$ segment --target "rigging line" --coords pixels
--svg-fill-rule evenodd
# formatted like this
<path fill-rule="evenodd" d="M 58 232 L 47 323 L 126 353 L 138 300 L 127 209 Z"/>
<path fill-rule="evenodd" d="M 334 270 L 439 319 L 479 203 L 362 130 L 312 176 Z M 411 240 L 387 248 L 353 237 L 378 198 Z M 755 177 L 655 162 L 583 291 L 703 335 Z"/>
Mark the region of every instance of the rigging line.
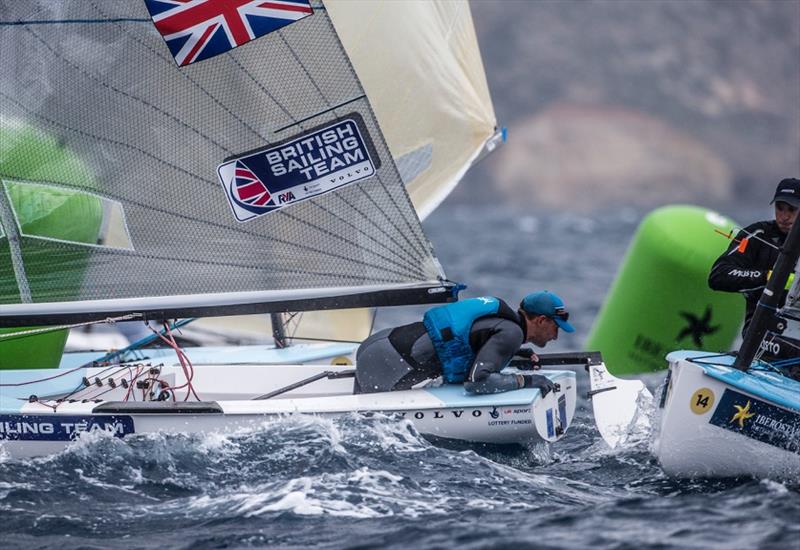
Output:
<path fill-rule="evenodd" d="M 268 238 L 273 242 L 282 244 L 290 248 L 297 248 L 327 256 L 342 258 L 351 263 L 359 263 L 368 267 L 378 267 L 372 264 L 357 260 L 352 260 L 343 256 L 331 255 L 325 250 L 320 250 L 310 246 L 292 241 L 267 236 L 254 232 L 236 228 L 220 223 L 216 223 L 206 220 L 198 220 L 187 215 L 157 207 L 114 194 L 106 193 L 105 196 L 152 211 L 163 213 L 186 221 L 233 232 L 237 234 L 264 239 Z M 204 183 L 210 183 L 205 180 L 177 166 L 173 165 L 134 146 L 105 138 L 98 138 L 81 130 L 69 127 L 26 109 L 12 98 L 0 92 L 1 96 L 16 104 L 25 111 L 53 125 L 76 133 L 80 135 L 127 147 L 179 171 Z M 101 249 L 95 249 L 94 254 L 104 254 L 127 255 L 132 257 L 179 261 L 209 265 L 232 265 L 229 263 L 201 261 L 187 258 L 175 258 L 174 254 L 168 258 L 156 256 L 151 254 L 134 253 L 124 250 L 109 251 Z M 233 264 L 237 267 L 248 269 L 265 269 L 261 266 L 238 264 Z M 304 273 L 326 276 L 330 273 L 306 272 L 301 272 L 293 270 L 285 270 L 286 273 Z M 398 276 L 405 277 L 407 274 L 394 271 L 386 270 Z M 370 280 L 362 276 L 360 280 Z M 65 185 L 60 182 L 54 185 Z M 286 215 L 285 211 L 280 213 Z"/>
<path fill-rule="evenodd" d="M 134 387 L 136 381 L 141 375 L 143 371 L 143 365 L 136 365 L 136 373 L 131 372 L 132 370 L 129 366 L 128 368 L 129 372 L 128 373 L 130 380 L 126 394 L 122 400 L 126 403 L 131 396 L 135 402 L 136 401 Z"/>
<path fill-rule="evenodd" d="M 99 398 L 99 397 L 117 389 L 117 387 L 111 387 L 110 384 L 106 390 L 102 387 L 97 387 L 96 393 L 88 393 L 80 397 L 80 399 L 85 399 L 91 401 Z M 93 388 L 85 388 L 88 390 Z"/>
<path fill-rule="evenodd" d="M 299 125 L 310 120 L 320 116 L 328 113 L 351 103 L 358 101 L 367 97 L 364 93 L 361 95 L 345 101 L 339 104 L 304 118 L 292 124 L 287 125 L 277 129 L 272 132 L 279 133 L 285 130 L 294 126 Z"/>
<path fill-rule="evenodd" d="M 137 23 L 152 23 L 152 19 L 130 18 L 114 18 L 110 19 L 72 19 L 50 20 L 32 20 L 24 21 L 20 20 L 4 22 L 0 22 L 0 26 L 19 26 L 38 25 L 61 24 L 97 24 L 130 22 Z"/>
<path fill-rule="evenodd" d="M 290 324 L 296 317 L 297 319 L 294 325 L 291 335 L 286 338 L 289 340 L 294 340 L 296 332 L 298 329 L 303 317 L 303 312 L 293 312 L 295 313 L 290 313 L 284 322 L 284 329 L 288 329 Z"/>
<path fill-rule="evenodd" d="M 432 247 L 430 243 L 427 239 L 423 240 L 424 234 L 421 229 L 421 224 L 416 229 L 410 222 L 410 216 L 403 216 L 400 206 L 393 195 L 383 182 L 381 176 L 377 175 L 378 179 L 386 191 L 388 197 L 394 206 L 409 232 L 402 231 L 394 221 L 390 219 L 386 213 L 376 204 L 373 197 L 362 189 L 368 199 L 374 203 L 377 209 L 381 211 L 389 222 L 398 229 L 398 231 L 414 250 L 423 251 L 429 256 L 434 257 Z M 401 189 L 406 199 L 407 208 L 413 215 L 418 217 L 403 186 Z M 423 254 L 417 257 L 419 262 L 424 259 Z M 409 237 L 413 235 L 416 243 L 412 242 Z M 395 168 L 395 174 L 399 177 Z"/>
<path fill-rule="evenodd" d="M 70 399 L 74 396 L 85 390 L 88 390 L 92 388 L 92 386 L 86 386 L 82 381 L 77 387 L 67 394 L 59 398 L 60 400 L 65 401 Z M 127 367 L 120 367 L 116 372 L 110 375 L 111 378 L 120 372 L 131 368 Z M 108 367 L 95 375 L 94 378 L 98 378 L 112 367 Z M 85 369 L 88 368 L 84 365 L 83 365 L 71 370 Z M 88 376 L 84 377 L 88 380 Z"/>
<path fill-rule="evenodd" d="M 174 402 L 176 399 L 175 391 L 179 389 L 188 388 L 184 401 L 188 401 L 189 397 L 192 393 L 199 402 L 201 400 L 194 389 L 192 382 L 194 375 L 194 368 L 188 356 L 175 340 L 174 336 L 169 329 L 169 325 L 164 323 L 166 333 L 150 328 L 156 336 L 174 351 L 178 359 L 186 381 L 182 386 L 168 386 L 172 391 Z"/>
<path fill-rule="evenodd" d="M 45 46 L 52 53 L 54 57 L 60 60 L 68 66 L 96 82 L 101 86 L 110 90 L 118 94 L 141 104 L 172 120 L 176 123 L 188 130 L 203 138 L 225 152 L 226 155 L 230 155 L 231 151 L 220 143 L 184 122 L 176 116 L 145 100 L 128 93 L 115 87 L 99 78 L 94 76 L 79 66 L 66 59 L 66 57 L 62 56 L 43 39 L 30 29 L 27 28 L 23 29 L 31 34 Z"/>
<path fill-rule="evenodd" d="M 183 168 L 174 164 L 170 163 L 139 147 L 107 137 L 95 135 L 80 129 L 72 127 L 57 121 L 27 107 L 6 94 L 0 91 L 0 96 L 13 103 L 22 111 L 51 125 L 77 134 L 83 137 L 92 139 L 100 142 L 104 142 L 130 149 L 166 166 L 171 168 L 203 183 L 211 184 L 210 181 Z M 217 187 L 216 182 L 212 186 Z"/>
<path fill-rule="evenodd" d="M 355 203 L 351 202 L 345 198 L 343 193 L 338 193 L 335 197 L 361 216 L 366 221 L 379 230 L 380 234 L 384 235 L 395 245 L 397 249 L 401 250 L 410 258 L 416 256 L 415 251 L 412 246 L 411 250 L 407 249 L 383 228 L 374 221 L 372 217 L 368 216 L 366 213 L 359 209 Z M 386 245 L 355 226 L 353 224 L 349 224 L 358 232 L 366 236 L 374 241 L 386 250 L 390 252 L 396 252 L 396 250 L 388 249 Z M 401 233 L 399 229 L 395 224 L 391 224 L 397 233 Z M 333 213 L 321 206 L 327 213 L 331 214 Z M 382 209 L 378 208 L 381 212 L 386 217 Z M 423 274 L 420 269 L 420 274 Z"/>
<path fill-rule="evenodd" d="M 388 212 L 375 201 L 374 194 L 368 193 L 360 185 L 358 188 L 383 216 L 390 225 L 395 228 L 397 233 L 400 234 L 413 252 L 409 256 L 414 257 L 418 260 L 421 260 L 420 250 L 426 251 L 430 248 L 418 240 L 420 239 L 416 239 L 416 243 L 412 242 L 409 238 L 410 233 L 415 233 L 415 228 L 411 226 L 408 220 L 398 208 L 397 203 L 392 200 L 396 212 L 405 222 L 406 226 L 409 230 L 408 233 L 403 231 L 393 218 L 389 216 Z M 380 176 L 378 175 L 378 180 L 387 196 L 391 201 L 391 193 L 388 188 L 384 185 Z M 407 251 L 407 249 L 403 247 L 403 251 Z M 412 206 L 411 211 L 415 212 Z"/>
<path fill-rule="evenodd" d="M 276 34 L 284 44 L 288 48 L 289 52 L 305 74 L 312 85 L 316 90 L 323 102 L 330 107 L 331 103 L 323 93 L 317 84 L 316 80 L 312 77 L 310 72 L 297 54 L 284 35 L 283 31 L 279 30 Z M 346 59 L 348 59 L 343 46 L 339 40 L 337 35 L 327 14 L 322 19 L 328 23 L 328 31 L 335 39 L 339 46 L 339 53 Z M 363 90 L 354 71 L 352 71 L 352 76 L 360 89 L 363 93 Z"/>
<path fill-rule="evenodd" d="M 0 225 L 6 227 L 6 239 L 8 243 L 9 254 L 17 289 L 21 302 L 26 303 L 32 303 L 33 300 L 21 248 L 20 235 L 21 231 L 16 219 L 11 203 L 10 192 L 0 179 Z M 2 200 L 4 194 L 6 200 Z"/>
<path fill-rule="evenodd" d="M 221 223 L 216 223 L 206 220 L 198 220 L 187 215 L 130 199 L 130 197 L 107 193 L 103 195 L 151 211 L 163 213 L 186 221 L 233 232 L 240 235 L 245 235 L 262 239 L 269 238 L 271 241 L 285 245 L 290 248 L 294 247 L 318 253 L 324 256 L 330 256 L 327 251 L 319 250 L 309 246 L 292 241 L 265 236 L 259 233 L 231 227 Z M 0 92 L 0 96 L 15 104 L 25 112 L 52 125 L 101 142 L 106 142 L 128 148 L 206 184 L 210 182 L 176 165 L 167 162 L 133 145 L 102 137 L 95 136 L 76 128 L 72 128 L 26 108 L 8 95 Z M 154 255 L 145 255 L 121 250 L 109 251 L 98 249 L 94 253 L 125 255 L 148 258 L 176 260 L 174 256 L 164 259 Z M 237 263 L 236 267 L 252 269 L 263 269 L 263 266 L 249 266 Z M 188 262 L 205 264 L 205 262 L 183 258 L 178 260 Z M 350 262 L 360 263 L 369 267 L 378 267 L 362 261 L 354 260 Z M 406 274 L 394 271 L 389 272 L 405 278 Z M 313 274 L 327 275 L 325 273 L 307 272 Z M 339 257 L 350 261 L 349 258 L 333 255 L 333 257 Z M 54 185 L 66 185 L 60 182 Z M 280 214 L 287 215 L 284 210 Z"/>
<path fill-rule="evenodd" d="M 228 261 L 212 261 L 207 259 L 177 258 L 173 255 L 167 256 L 137 252 L 130 252 L 126 250 L 112 250 L 94 249 L 93 255 L 102 255 L 125 256 L 136 259 L 145 259 L 150 261 L 159 260 L 163 261 L 193 264 L 204 266 L 211 266 L 232 267 L 244 269 L 261 271 L 268 270 L 272 266 L 242 264 Z M 400 281 L 407 281 L 408 273 L 350 257 L 340 254 L 335 254 L 327 250 L 323 250 L 279 239 L 270 240 L 292 247 L 300 248 L 317 254 L 323 257 L 344 260 L 343 264 L 356 264 L 397 276 Z M 372 281 L 376 279 L 362 275 L 334 272 L 330 270 L 319 271 L 288 269 L 281 267 L 281 270 L 272 270 L 282 274 L 293 274 L 318 276 L 324 278 L 333 278 L 339 276 L 344 276 L 351 280 Z M 292 255 L 297 254 L 291 250 Z"/>
<path fill-rule="evenodd" d="M 400 250 L 406 254 L 408 258 L 414 258 L 418 257 L 418 253 L 412 248 L 410 251 L 392 235 L 387 232 L 370 217 L 363 212 L 354 204 L 344 198 L 340 192 L 336 197 L 360 215 L 383 234 Z M 384 244 L 362 230 L 349 223 L 358 233 L 359 233 L 376 242 L 380 247 L 389 252 L 396 252 L 389 248 Z M 397 233 L 403 234 L 396 225 L 392 223 L 382 210 L 378 208 Z M 419 269 L 419 265 L 412 266 L 417 268 L 416 272 L 420 277 L 425 275 L 423 270 Z M 402 264 L 392 261 L 393 265 L 399 265 L 406 268 L 413 267 L 407 263 Z M 332 213 L 324 207 L 318 206 L 328 213 Z M 411 245 L 407 239 L 406 240 L 407 244 Z"/>
<path fill-rule="evenodd" d="M 191 77 L 188 71 L 178 70 L 177 72 L 194 86 L 233 118 L 259 138 L 269 143 L 268 138 L 259 132 L 230 109 L 219 99 L 213 95 Z M 135 34 L 130 33 L 127 26 L 116 24 L 115 26 L 128 36 L 130 40 L 134 41 L 171 67 L 175 66 L 174 59 L 165 55 L 158 50 L 148 45 Z M 96 3 L 92 2 L 92 6 L 100 13 L 105 13 L 98 7 Z M 148 19 L 145 21 L 152 22 L 152 20 Z M 110 21 L 115 22 L 118 20 L 111 20 Z"/>
<path fill-rule="evenodd" d="M 276 99 L 263 83 L 260 82 L 251 72 L 246 70 L 242 64 L 229 52 L 225 55 L 228 58 L 240 68 L 244 73 L 256 86 L 260 88 L 265 95 L 282 111 L 292 120 L 295 121 L 296 119 L 286 107 L 281 102 Z M 264 138 L 268 145 L 272 143 L 268 138 Z"/>
<path fill-rule="evenodd" d="M 754 233 L 748 232 L 743 228 L 733 225 L 732 228 L 736 229 L 741 232 L 747 235 L 746 239 L 754 239 L 776 250 L 780 251 L 783 248 L 760 237 L 758 232 Z M 732 237 L 732 233 L 733 229 L 729 233 L 725 233 L 715 229 L 714 231 L 730 240 L 734 243 L 736 242 L 740 242 L 744 239 L 737 239 Z"/>
<path fill-rule="evenodd" d="M 366 249 L 365 251 L 382 259 L 389 263 L 405 270 L 401 271 L 387 267 L 346 256 L 329 252 L 323 252 L 322 255 L 328 257 L 342 259 L 348 264 L 356 263 L 384 272 L 393 274 L 399 277 L 408 277 L 412 275 L 407 271 L 410 265 L 395 262 L 392 258 L 388 258 L 377 251 Z M 289 213 L 284 213 L 285 216 L 299 223 L 303 224 L 339 241 L 347 243 L 357 249 L 361 249 L 360 245 L 346 237 L 339 235 L 305 220 L 297 217 Z"/>
<path fill-rule="evenodd" d="M 326 338 L 305 337 L 301 336 L 296 336 L 294 333 L 291 338 L 293 340 L 298 340 L 320 342 L 347 343 L 348 344 L 360 344 L 362 341 L 350 340 L 345 340 Z M 295 327 L 295 332 L 297 329 Z"/>
<path fill-rule="evenodd" d="M 66 325 L 49 326 L 41 328 L 16 331 L 12 333 L 0 334 L 0 340 L 14 340 L 38 334 L 46 333 L 85 326 L 104 323 L 111 324 L 119 320 L 132 320 L 142 316 L 138 314 L 134 313 L 118 317 L 108 318 L 102 320 L 85 322 Z"/>
<path fill-rule="evenodd" d="M 0 383 L 0 387 L 16 387 L 29 385 L 51 380 L 64 376 L 68 375 L 79 370 L 83 368 L 83 365 L 78 367 L 74 368 L 49 377 L 32 380 L 16 383 Z"/>
<path fill-rule="evenodd" d="M 388 264 L 407 271 L 412 266 L 407 263 L 397 261 L 392 257 L 388 257 L 377 250 L 373 250 L 366 248 L 344 236 L 322 228 L 303 220 L 296 221 L 302 221 L 314 229 L 322 232 L 327 235 L 335 237 L 343 242 L 350 244 L 364 252 L 371 254 L 387 262 Z M 371 240 L 382 249 L 388 252 L 394 252 L 382 243 L 343 218 L 339 218 L 339 221 L 347 225 L 353 229 L 355 233 L 358 233 Z M 311 201 L 313 205 L 321 209 L 328 214 L 334 216 L 333 212 L 325 207 L 316 203 L 316 201 Z M 374 225 L 396 244 L 398 244 L 394 239 L 373 222 Z M 372 267 L 378 269 L 383 269 L 380 265 L 374 264 L 368 264 Z M 403 250 L 410 257 L 415 257 L 413 253 Z M 362 212 L 353 207 L 358 213 L 367 218 Z M 422 276 L 425 273 L 419 269 L 418 274 Z M 348 206 L 352 206 L 347 202 Z"/>

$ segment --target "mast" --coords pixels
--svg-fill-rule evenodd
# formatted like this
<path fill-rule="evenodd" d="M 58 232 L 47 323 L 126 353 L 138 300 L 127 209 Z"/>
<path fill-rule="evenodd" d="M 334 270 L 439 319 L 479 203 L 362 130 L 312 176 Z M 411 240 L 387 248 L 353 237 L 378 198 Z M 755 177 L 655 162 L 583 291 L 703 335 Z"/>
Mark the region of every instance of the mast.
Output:
<path fill-rule="evenodd" d="M 737 370 L 746 371 L 750 366 L 766 333 L 773 324 L 776 311 L 780 304 L 780 299 L 791 272 L 795 270 L 800 252 L 800 224 L 796 221 L 792 227 L 776 262 L 771 276 L 758 303 L 753 317 L 745 335 L 734 365 Z"/>
<path fill-rule="evenodd" d="M 270 319 L 272 328 L 272 332 L 275 348 L 285 348 L 287 345 L 286 336 L 284 327 L 282 314 L 278 312 L 274 312 L 270 314 Z"/>

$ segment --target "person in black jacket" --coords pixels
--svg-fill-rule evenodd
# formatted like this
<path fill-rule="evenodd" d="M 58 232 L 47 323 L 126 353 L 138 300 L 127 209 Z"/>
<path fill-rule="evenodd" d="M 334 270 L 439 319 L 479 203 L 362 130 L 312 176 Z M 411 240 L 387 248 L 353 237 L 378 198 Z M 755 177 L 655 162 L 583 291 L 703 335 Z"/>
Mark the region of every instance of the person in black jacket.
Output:
<path fill-rule="evenodd" d="M 773 199 L 770 204 L 774 204 L 775 219 L 756 222 L 741 230 L 725 252 L 716 260 L 711 269 L 708 281 L 710 287 L 714 290 L 742 293 L 746 301 L 746 309 L 743 333 L 747 328 L 754 313 L 756 306 L 788 233 L 797 217 L 800 206 L 800 179 L 788 178 L 781 180 L 777 187 Z M 784 294 L 781 303 L 786 300 Z"/>
<path fill-rule="evenodd" d="M 503 301 L 492 297 L 473 298 L 434 308 L 426 312 L 424 321 L 379 331 L 364 341 L 357 350 L 354 393 L 367 393 L 406 390 L 424 381 L 442 376 L 445 383 L 463 383 L 466 392 L 480 394 L 497 393 L 528 387 L 539 388 L 544 396 L 556 386 L 543 375 L 500 373 L 515 355 L 530 360 L 532 366 L 538 362 L 538 357 L 520 346 L 527 342 L 543 347 L 550 341 L 558 339 L 558 330 L 575 332 L 568 320 L 569 315 L 561 298 L 549 291 L 527 294 L 516 311 Z"/>

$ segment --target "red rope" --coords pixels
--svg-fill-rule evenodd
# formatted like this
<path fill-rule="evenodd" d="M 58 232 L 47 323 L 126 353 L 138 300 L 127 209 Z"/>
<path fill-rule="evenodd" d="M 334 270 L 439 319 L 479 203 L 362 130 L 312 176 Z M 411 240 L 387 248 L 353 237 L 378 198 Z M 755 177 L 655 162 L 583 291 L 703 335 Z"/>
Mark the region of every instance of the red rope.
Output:
<path fill-rule="evenodd" d="M 193 386 L 192 382 L 194 375 L 194 371 L 193 366 L 188 356 L 180 347 L 175 340 L 173 335 L 170 329 L 169 324 L 165 323 L 165 331 L 168 338 L 163 335 L 159 332 L 151 329 L 155 334 L 175 352 L 181 365 L 186 381 L 183 385 L 173 387 L 167 386 L 173 392 L 173 400 L 175 400 L 175 391 L 184 388 L 188 388 L 184 401 L 188 401 L 189 397 L 193 394 L 196 400 L 201 401 Z"/>

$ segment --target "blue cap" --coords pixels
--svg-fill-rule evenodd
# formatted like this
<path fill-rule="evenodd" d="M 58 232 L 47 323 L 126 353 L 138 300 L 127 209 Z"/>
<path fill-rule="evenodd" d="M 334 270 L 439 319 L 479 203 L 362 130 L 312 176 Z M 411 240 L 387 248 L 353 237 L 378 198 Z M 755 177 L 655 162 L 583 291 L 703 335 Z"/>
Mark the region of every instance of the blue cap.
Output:
<path fill-rule="evenodd" d="M 537 315 L 544 315 L 549 317 L 554 320 L 561 329 L 568 333 L 575 332 L 575 328 L 568 322 L 569 314 L 562 299 L 555 294 L 547 291 L 541 291 L 528 294 L 521 302 L 520 307 L 527 313 Z"/>

